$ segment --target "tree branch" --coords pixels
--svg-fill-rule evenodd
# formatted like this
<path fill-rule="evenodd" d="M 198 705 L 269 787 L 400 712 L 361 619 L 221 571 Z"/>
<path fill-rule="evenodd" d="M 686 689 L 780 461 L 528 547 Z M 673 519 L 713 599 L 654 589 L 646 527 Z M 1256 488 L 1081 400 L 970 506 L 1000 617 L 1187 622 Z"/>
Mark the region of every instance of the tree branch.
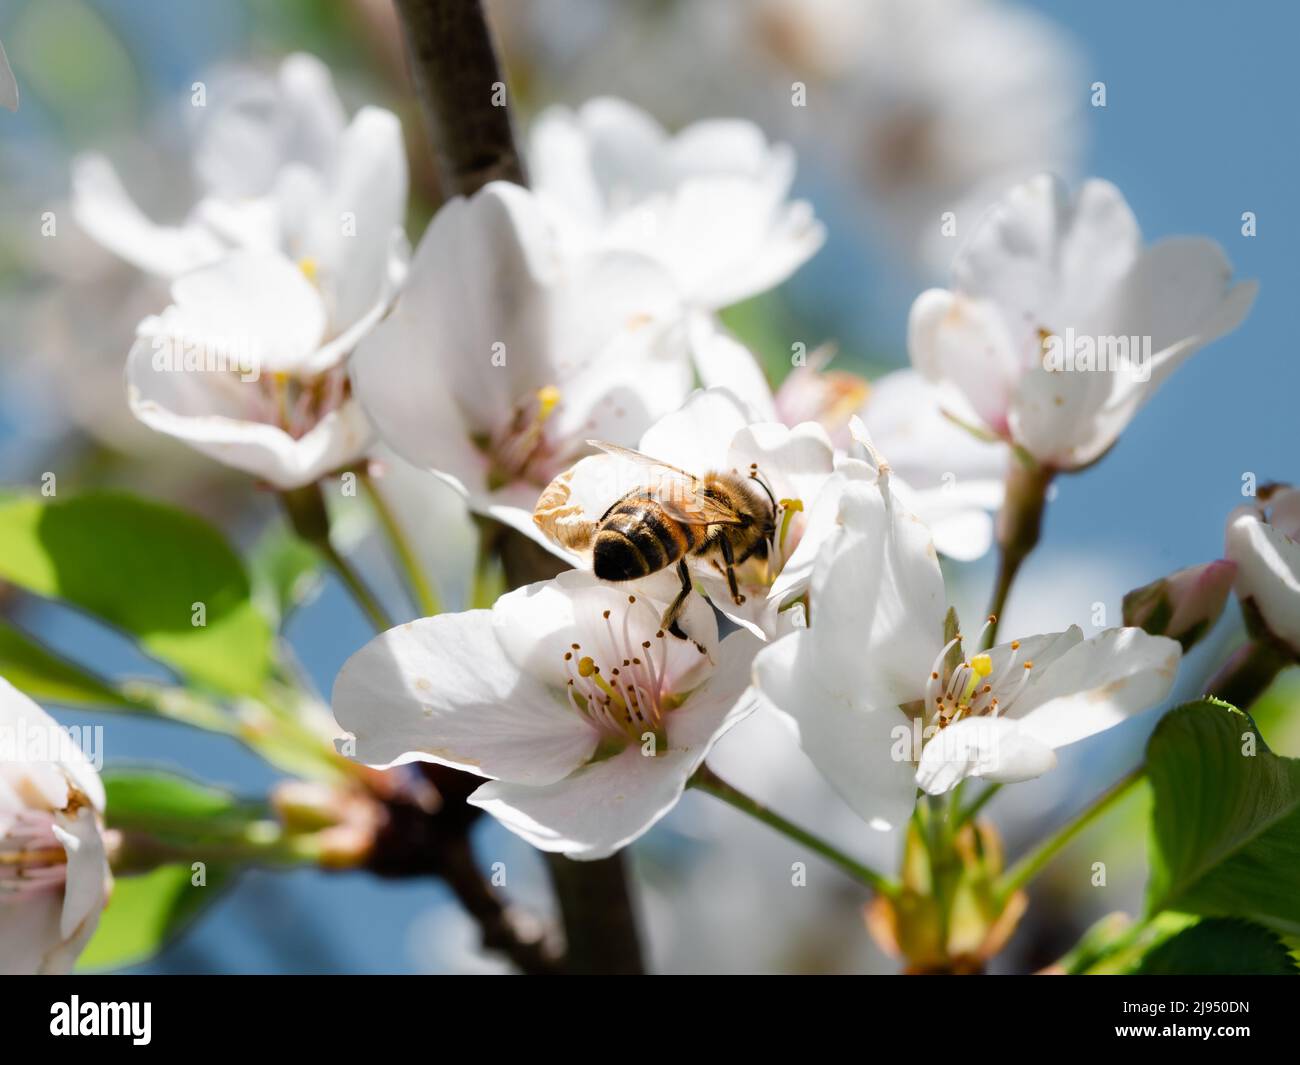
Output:
<path fill-rule="evenodd" d="M 517 150 L 505 86 L 492 35 L 479 0 L 396 0 L 411 72 L 433 147 L 441 186 L 448 195 L 470 195 L 494 179 L 526 184 L 523 162 Z"/>
<path fill-rule="evenodd" d="M 396 0 L 412 74 L 436 158 L 441 185 L 449 195 L 470 195 L 492 180 L 507 180 L 526 186 L 526 175 L 513 130 L 505 83 L 481 0 Z M 643 964 L 622 855 L 602 861 L 579 863 L 548 854 L 548 862 L 567 933 L 566 971 L 588 973 L 641 973 Z M 525 537 L 505 529 L 497 545 L 511 588 L 554 575 L 555 559 L 536 557 Z"/>

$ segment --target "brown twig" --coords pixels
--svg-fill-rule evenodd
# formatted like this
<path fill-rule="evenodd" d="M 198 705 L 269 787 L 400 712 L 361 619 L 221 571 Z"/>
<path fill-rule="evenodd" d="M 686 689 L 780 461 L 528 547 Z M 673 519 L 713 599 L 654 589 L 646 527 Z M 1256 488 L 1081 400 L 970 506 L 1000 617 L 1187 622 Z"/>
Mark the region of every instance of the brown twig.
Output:
<path fill-rule="evenodd" d="M 412 77 L 421 105 L 439 171 L 440 185 L 450 194 L 470 195 L 494 179 L 526 184 L 523 162 L 517 150 L 505 86 L 494 43 L 480 0 L 396 0 Z"/>
<path fill-rule="evenodd" d="M 525 170 L 514 134 L 505 80 L 480 0 L 396 0 L 416 92 L 419 96 L 439 170 L 439 184 L 450 194 L 471 195 L 493 179 L 526 184 Z M 566 928 L 566 971 L 589 973 L 641 973 L 642 959 L 623 860 L 617 856 L 603 861 L 578 863 L 548 855 L 548 862 Z M 555 559 L 535 557 L 518 533 L 504 529 L 497 545 L 511 588 L 555 575 Z"/>

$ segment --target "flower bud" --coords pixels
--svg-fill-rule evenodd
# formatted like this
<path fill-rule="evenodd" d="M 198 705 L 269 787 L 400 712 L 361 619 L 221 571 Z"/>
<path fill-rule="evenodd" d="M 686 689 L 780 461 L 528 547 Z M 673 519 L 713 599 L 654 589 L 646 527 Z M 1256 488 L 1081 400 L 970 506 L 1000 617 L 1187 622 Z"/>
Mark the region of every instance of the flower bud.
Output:
<path fill-rule="evenodd" d="M 948 842 L 948 853 L 932 855 L 915 820 L 909 824 L 904 847 L 901 891 L 893 897 L 879 895 L 865 910 L 866 925 L 876 942 L 891 955 L 907 959 L 909 973 L 975 974 L 982 971 L 987 960 L 1002 949 L 1013 933 L 1028 901 L 1020 890 L 1003 900 L 996 887 L 1003 868 L 1002 842 L 992 824 L 985 821 L 967 822 Z M 954 872 L 945 912 L 933 887 L 936 879 L 939 864 Z"/>
<path fill-rule="evenodd" d="M 1217 560 L 1212 562 L 1188 567 L 1128 593 L 1123 599 L 1123 616 L 1125 625 L 1139 627 L 1152 635 L 1162 635 L 1178 640 L 1185 653 L 1212 628 L 1222 611 L 1237 574 L 1237 564 L 1227 560 Z"/>

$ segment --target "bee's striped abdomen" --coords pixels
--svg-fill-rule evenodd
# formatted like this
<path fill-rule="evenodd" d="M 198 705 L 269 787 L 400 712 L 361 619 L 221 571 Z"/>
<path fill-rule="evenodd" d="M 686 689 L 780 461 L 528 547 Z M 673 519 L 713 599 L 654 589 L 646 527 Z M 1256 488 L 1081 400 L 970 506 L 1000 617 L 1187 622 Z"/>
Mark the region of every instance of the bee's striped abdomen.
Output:
<path fill-rule="evenodd" d="M 614 504 L 601 520 L 593 548 L 593 571 L 599 579 L 614 581 L 624 581 L 643 577 L 668 567 L 689 552 L 694 545 L 694 537 L 691 530 L 668 517 L 650 494 L 645 492 L 633 492 Z"/>

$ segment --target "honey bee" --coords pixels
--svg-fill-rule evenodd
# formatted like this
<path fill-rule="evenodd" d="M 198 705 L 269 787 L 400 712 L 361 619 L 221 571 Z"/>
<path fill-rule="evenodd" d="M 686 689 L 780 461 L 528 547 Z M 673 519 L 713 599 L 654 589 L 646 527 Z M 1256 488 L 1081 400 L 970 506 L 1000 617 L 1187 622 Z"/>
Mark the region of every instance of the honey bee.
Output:
<path fill-rule="evenodd" d="M 638 466 L 651 475 L 647 484 L 624 493 L 595 521 L 569 500 L 569 474 L 560 474 L 542 494 L 534 511 L 534 522 L 556 542 L 578 553 L 589 553 L 596 578 L 619 583 L 646 577 L 676 564 L 682 587 L 662 617 L 661 626 L 675 636 L 686 638 L 677 621 L 692 587 L 687 558 L 707 560 L 725 575 L 732 600 L 738 606 L 746 600 L 739 588 L 734 568 L 753 558 L 761 560 L 768 556 L 776 529 L 777 504 L 772 492 L 754 465 L 748 473 L 711 471 L 700 477 L 631 449 L 593 439 L 587 443 Z"/>

